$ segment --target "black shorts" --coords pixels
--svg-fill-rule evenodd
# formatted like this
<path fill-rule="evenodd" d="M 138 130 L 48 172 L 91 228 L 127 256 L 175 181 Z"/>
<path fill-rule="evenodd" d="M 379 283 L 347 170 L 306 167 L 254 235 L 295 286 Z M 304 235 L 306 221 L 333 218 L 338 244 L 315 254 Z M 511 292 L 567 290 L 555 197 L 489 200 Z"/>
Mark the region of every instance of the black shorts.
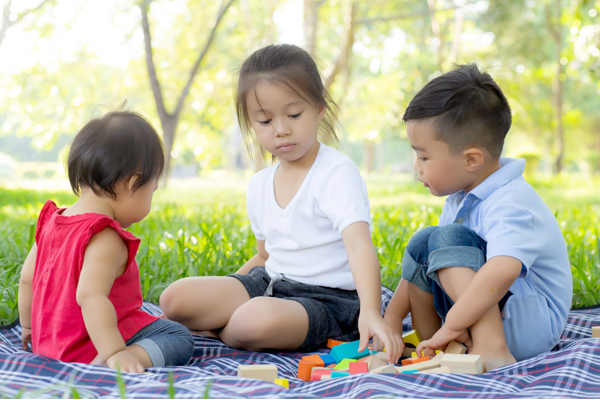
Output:
<path fill-rule="evenodd" d="M 274 283 L 272 297 L 296 301 L 305 308 L 309 318 L 309 327 L 306 339 L 302 345 L 295 350 L 299 352 L 309 352 L 326 346 L 328 339 L 343 341 L 354 341 L 359 339 L 358 322 L 360 303 L 357 291 L 352 291 L 305 284 L 283 280 L 279 280 Z M 271 279 L 264 266 L 253 267 L 247 275 L 232 274 L 228 275 L 237 279 L 244 285 L 251 298 L 263 296 L 270 283 Z"/>

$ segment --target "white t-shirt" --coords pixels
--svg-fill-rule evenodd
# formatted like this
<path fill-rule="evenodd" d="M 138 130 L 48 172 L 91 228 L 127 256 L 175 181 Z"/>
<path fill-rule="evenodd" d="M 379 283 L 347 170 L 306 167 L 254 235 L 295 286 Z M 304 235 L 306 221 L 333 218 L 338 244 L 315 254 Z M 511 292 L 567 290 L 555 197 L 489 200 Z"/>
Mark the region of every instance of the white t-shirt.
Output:
<path fill-rule="evenodd" d="M 352 223 L 363 221 L 371 225 L 370 209 L 366 185 L 357 167 L 347 156 L 321 143 L 319 152 L 311 168 L 297 193 L 285 209 L 281 208 L 276 201 L 274 190 L 274 176 L 279 163 L 254 175 L 250 180 L 247 193 L 247 207 L 252 229 L 257 239 L 265 242 L 265 248 L 269 255 L 265 267 L 271 278 L 281 272 L 286 278 L 307 284 L 350 290 L 356 289 L 352 276 L 341 233 Z"/>

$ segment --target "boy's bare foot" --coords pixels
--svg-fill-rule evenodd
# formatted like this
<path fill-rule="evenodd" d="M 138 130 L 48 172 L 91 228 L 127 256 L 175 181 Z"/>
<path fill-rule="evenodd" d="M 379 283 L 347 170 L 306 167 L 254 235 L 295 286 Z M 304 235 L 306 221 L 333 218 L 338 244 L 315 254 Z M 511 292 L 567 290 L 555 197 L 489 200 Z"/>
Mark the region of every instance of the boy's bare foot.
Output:
<path fill-rule="evenodd" d="M 96 365 L 106 367 L 108 367 L 107 362 L 106 360 L 102 359 L 100 355 L 99 354 L 89 363 L 92 365 Z"/>

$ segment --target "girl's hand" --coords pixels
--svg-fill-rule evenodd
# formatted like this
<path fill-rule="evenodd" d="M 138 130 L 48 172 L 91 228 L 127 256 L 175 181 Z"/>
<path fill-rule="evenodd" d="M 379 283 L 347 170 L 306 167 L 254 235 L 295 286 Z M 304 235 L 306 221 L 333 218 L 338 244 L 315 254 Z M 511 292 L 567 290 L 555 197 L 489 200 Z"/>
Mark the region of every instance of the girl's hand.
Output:
<path fill-rule="evenodd" d="M 121 372 L 134 373 L 144 373 L 145 369 L 137 358 L 133 355 L 125 350 L 123 350 L 116 353 L 107 360 L 107 364 L 109 368 L 116 369 L 120 370 Z"/>
<path fill-rule="evenodd" d="M 370 338 L 376 336 L 381 343 L 385 346 L 388 362 L 392 363 L 396 363 L 402 354 L 404 346 L 402 338 L 387 324 L 378 311 L 361 310 L 358 323 L 360 338 L 359 347 L 358 351 L 361 352 L 367 349 L 368 343 Z"/>
<path fill-rule="evenodd" d="M 22 346 L 25 351 L 29 351 L 28 344 L 32 343 L 32 333 L 31 328 L 23 328 L 22 326 L 22 331 L 21 336 Z"/>
<path fill-rule="evenodd" d="M 447 325 L 443 325 L 434 335 L 431 339 L 425 340 L 418 345 L 416 350 L 417 354 L 421 354 L 421 351 L 425 350 L 425 356 L 434 356 L 437 349 L 444 350 L 451 341 L 455 341 L 460 343 L 464 343 L 468 348 L 472 347 L 472 343 L 470 334 L 467 328 L 457 331 L 450 330 Z"/>

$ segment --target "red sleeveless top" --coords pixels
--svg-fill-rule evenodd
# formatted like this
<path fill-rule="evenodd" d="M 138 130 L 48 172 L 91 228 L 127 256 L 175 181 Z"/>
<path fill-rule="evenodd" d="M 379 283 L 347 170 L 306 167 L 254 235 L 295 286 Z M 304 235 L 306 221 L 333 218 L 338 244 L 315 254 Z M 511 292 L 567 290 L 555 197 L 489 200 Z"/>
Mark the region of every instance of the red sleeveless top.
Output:
<path fill-rule="evenodd" d="M 118 222 L 105 215 L 90 213 L 71 216 L 61 216 L 63 209 L 58 209 L 54 202 L 48 200 L 41 211 L 35 235 L 37 251 L 33 281 L 32 318 L 32 352 L 67 362 L 76 362 L 89 363 L 96 357 L 97 352 L 87 332 L 80 307 L 76 301 L 76 292 L 85 252 L 88 243 L 93 236 L 108 227 L 112 228 L 120 235 L 127 246 L 129 254 L 125 272 L 114 281 L 109 297 L 116 311 L 119 330 L 125 342 L 144 327 L 159 319 L 141 310 L 143 301 L 138 266 L 135 259 L 140 240 L 127 231 L 123 230 Z"/>

